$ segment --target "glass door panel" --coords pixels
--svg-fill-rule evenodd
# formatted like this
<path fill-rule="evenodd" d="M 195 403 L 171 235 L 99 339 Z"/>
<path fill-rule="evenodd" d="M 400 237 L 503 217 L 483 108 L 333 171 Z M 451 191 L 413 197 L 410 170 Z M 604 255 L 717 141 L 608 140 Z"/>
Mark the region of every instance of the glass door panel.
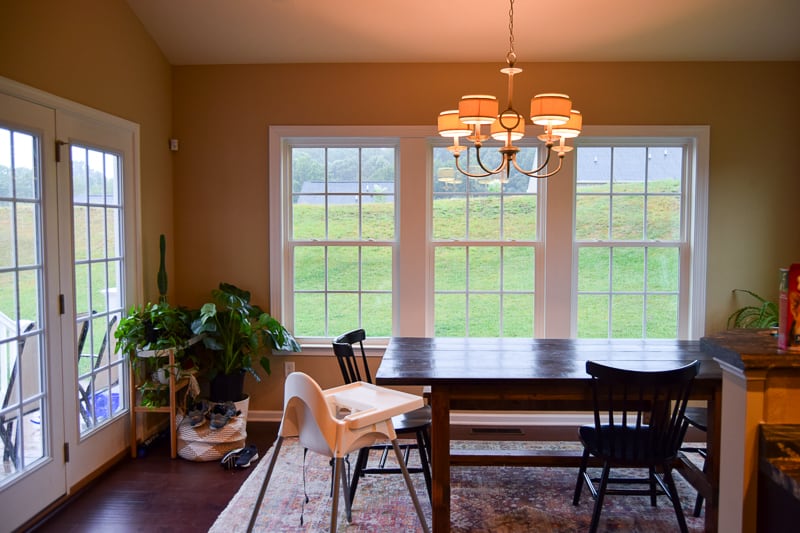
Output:
<path fill-rule="evenodd" d="M 39 137 L 26 132 L 0 127 L 0 285 L 3 289 L 0 293 L 0 431 L 0 448 L 3 458 L 3 466 L 0 472 L 0 485 L 6 484 L 44 458 L 47 450 L 46 432 L 41 431 L 48 392 L 44 386 L 43 341 L 44 319 L 42 309 L 43 285 L 41 253 L 41 190 Z"/>
<path fill-rule="evenodd" d="M 122 162 L 121 156 L 115 153 L 74 143 L 70 148 L 72 189 L 76 331 L 78 335 L 77 382 L 79 424 L 81 436 L 122 414 L 126 404 L 123 359 L 116 352 L 114 334 L 121 315 L 120 289 L 122 285 L 122 235 L 120 186 Z"/>

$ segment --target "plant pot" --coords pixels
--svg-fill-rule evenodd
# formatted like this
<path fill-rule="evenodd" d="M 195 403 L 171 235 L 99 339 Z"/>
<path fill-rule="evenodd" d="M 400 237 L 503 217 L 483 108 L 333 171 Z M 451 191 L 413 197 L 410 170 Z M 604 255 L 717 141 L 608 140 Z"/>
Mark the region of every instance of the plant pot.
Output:
<path fill-rule="evenodd" d="M 153 381 L 159 383 L 163 385 L 169 385 L 170 366 L 165 366 L 157 369 L 151 376 Z M 175 376 L 178 380 L 178 373 L 177 369 L 173 369 L 172 372 Z"/>
<path fill-rule="evenodd" d="M 218 374 L 210 383 L 210 400 L 217 403 L 221 402 L 230 401 L 236 402 L 245 399 L 243 391 L 245 372 L 246 371 L 242 370 L 231 374 Z"/>
<path fill-rule="evenodd" d="M 234 402 L 236 408 L 240 413 L 239 417 L 246 421 L 248 413 L 249 407 L 249 395 L 245 394 L 243 399 L 237 402 Z"/>

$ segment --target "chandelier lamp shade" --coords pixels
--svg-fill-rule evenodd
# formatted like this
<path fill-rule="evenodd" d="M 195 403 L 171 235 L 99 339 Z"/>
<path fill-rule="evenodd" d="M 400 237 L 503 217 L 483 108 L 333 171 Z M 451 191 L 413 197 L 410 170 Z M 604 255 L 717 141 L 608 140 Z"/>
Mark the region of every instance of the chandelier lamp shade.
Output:
<path fill-rule="evenodd" d="M 573 108 L 569 96 L 558 93 L 542 93 L 531 98 L 529 118 L 532 123 L 543 128 L 543 132 L 537 137 L 547 149 L 546 156 L 538 168 L 526 169 L 520 167 L 516 158 L 521 149 L 513 143 L 520 140 L 526 135 L 526 118 L 513 107 L 513 92 L 514 76 L 523 70 L 515 66 L 516 56 L 514 49 L 513 20 L 513 8 L 514 0 L 510 0 L 509 19 L 509 50 L 506 57 L 507 66 L 500 71 L 508 77 L 507 107 L 501 112 L 497 98 L 491 95 L 471 94 L 462 97 L 456 109 L 440 112 L 438 119 L 438 132 L 441 136 L 453 139 L 453 144 L 447 148 L 454 155 L 455 166 L 459 172 L 473 179 L 483 179 L 497 175 L 502 184 L 507 182 L 512 168 L 528 177 L 545 178 L 552 176 L 561 170 L 564 156 L 574 148 L 565 144 L 566 139 L 575 138 L 580 134 L 582 126 L 582 114 Z M 498 150 L 502 157 L 498 166 L 491 168 L 481 158 L 483 143 L 491 138 L 504 143 Z M 476 168 L 463 168 L 459 158 L 470 147 L 474 147 Z M 548 169 L 552 152 L 558 155 L 558 166 L 554 169 Z M 460 138 L 466 139 L 471 145 L 460 145 Z M 440 181 L 448 181 L 453 178 L 449 175 Z"/>

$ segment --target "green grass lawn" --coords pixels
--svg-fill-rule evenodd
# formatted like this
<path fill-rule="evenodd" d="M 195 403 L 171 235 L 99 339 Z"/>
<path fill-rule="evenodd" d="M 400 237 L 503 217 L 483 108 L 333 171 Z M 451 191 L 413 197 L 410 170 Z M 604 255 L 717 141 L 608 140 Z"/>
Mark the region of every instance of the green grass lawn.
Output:
<path fill-rule="evenodd" d="M 578 257 L 578 336 L 588 338 L 674 338 L 677 334 L 678 249 L 673 246 L 633 247 L 581 246 Z M 486 247 L 439 246 L 435 255 L 435 334 L 443 336 L 533 336 L 534 260 L 533 247 Z M 328 246 L 327 262 L 324 250 L 316 246 L 296 247 L 295 268 L 296 298 L 295 333 L 302 336 L 331 336 L 360 324 L 374 336 L 391 336 L 391 247 L 365 247 L 359 274 L 358 246 Z M 604 193 L 602 186 L 581 186 L 577 202 L 576 231 L 578 239 L 591 243 L 595 241 L 676 241 L 680 235 L 679 204 L 675 183 L 658 182 L 658 191 L 665 195 L 643 197 L 638 184 L 616 189 L 614 197 Z M 434 200 L 433 241 L 456 239 L 533 241 L 536 237 L 536 195 L 478 195 L 467 200 L 464 196 L 437 195 Z M 394 233 L 394 211 L 391 202 L 357 205 L 331 205 L 326 233 L 324 206 L 294 204 L 295 239 L 358 240 L 360 227 L 364 238 L 392 241 Z M 329 295 L 327 310 L 323 293 L 327 280 L 329 288 L 348 292 L 362 290 L 362 317 L 358 317 L 358 296 L 355 292 Z"/>

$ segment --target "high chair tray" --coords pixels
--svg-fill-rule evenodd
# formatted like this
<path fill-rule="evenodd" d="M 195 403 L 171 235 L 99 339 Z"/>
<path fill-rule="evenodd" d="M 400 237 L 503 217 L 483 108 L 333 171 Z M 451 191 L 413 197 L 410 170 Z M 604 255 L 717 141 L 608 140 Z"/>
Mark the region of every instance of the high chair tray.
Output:
<path fill-rule="evenodd" d="M 322 391 L 334 409 L 334 413 L 340 413 L 343 420 L 347 421 L 350 428 L 359 428 L 389 419 L 392 417 L 423 407 L 424 403 L 422 397 L 364 382 L 356 382 Z"/>

